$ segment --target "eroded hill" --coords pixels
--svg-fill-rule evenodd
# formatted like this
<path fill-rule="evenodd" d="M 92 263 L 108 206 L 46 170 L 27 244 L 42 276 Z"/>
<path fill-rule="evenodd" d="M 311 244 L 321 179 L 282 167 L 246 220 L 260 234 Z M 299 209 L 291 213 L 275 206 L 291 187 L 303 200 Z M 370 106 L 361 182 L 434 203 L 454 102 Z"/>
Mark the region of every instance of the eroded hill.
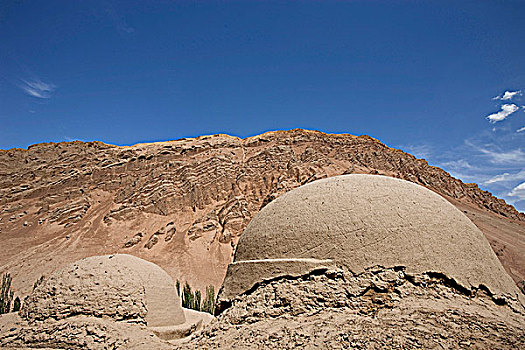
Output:
<path fill-rule="evenodd" d="M 418 183 L 440 194 L 465 213 L 485 234 L 508 273 L 518 282 L 525 279 L 525 215 L 474 184 L 465 184 L 442 170 L 399 150 L 393 149 L 368 136 L 332 135 L 314 131 L 293 130 L 267 133 L 244 139 L 224 135 L 204 136 L 198 138 L 121 147 L 95 142 L 48 143 L 31 146 L 27 150 L 15 149 L 0 152 L 0 236 L 4 253 L 0 257 L 0 272 L 9 271 L 13 276 L 14 290 L 28 293 L 34 281 L 42 275 L 83 257 L 121 252 L 135 255 L 157 263 L 176 279 L 183 280 L 202 290 L 208 283 L 220 287 L 239 236 L 252 217 L 265 205 L 284 192 L 317 179 L 343 174 L 358 173 L 383 174 Z"/>

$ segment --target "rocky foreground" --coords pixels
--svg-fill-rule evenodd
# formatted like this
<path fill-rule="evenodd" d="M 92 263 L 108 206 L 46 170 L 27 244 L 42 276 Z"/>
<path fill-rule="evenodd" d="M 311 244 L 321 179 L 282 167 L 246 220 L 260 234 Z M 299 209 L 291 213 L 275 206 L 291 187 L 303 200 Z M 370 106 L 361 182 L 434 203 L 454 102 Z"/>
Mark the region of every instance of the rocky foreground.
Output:
<path fill-rule="evenodd" d="M 416 348 L 431 349 L 516 349 L 525 346 L 524 320 L 523 307 L 519 304 L 515 310 L 505 305 L 499 305 L 483 289 L 472 293 L 460 288 L 441 276 L 433 276 L 428 274 L 408 275 L 401 269 L 385 269 L 378 267 L 357 275 L 344 270 L 315 273 L 294 279 L 284 278 L 272 281 L 236 299 L 228 309 L 204 330 L 179 344 L 179 349 L 230 348 L 239 349 L 298 349 L 412 349 Z"/>
<path fill-rule="evenodd" d="M 0 258 L 0 272 L 9 271 L 13 277 L 14 290 L 20 294 L 27 294 L 36 280 L 64 265 L 88 256 L 121 253 L 133 254 L 158 264 L 173 277 L 202 290 L 210 283 L 219 289 L 241 233 L 253 216 L 264 206 L 282 193 L 318 179 L 342 174 L 357 173 L 383 174 L 420 184 L 440 194 L 461 210 L 483 231 L 506 270 L 517 283 L 525 279 L 525 216 L 503 201 L 480 189 L 474 184 L 466 184 L 422 160 L 399 150 L 393 149 L 368 136 L 334 135 L 302 130 L 268 133 L 244 139 L 224 135 L 204 136 L 198 138 L 121 147 L 95 142 L 46 143 L 30 146 L 27 150 L 15 149 L 0 152 L 0 234 L 3 249 Z"/>
<path fill-rule="evenodd" d="M 236 298 L 232 305 L 208 325 L 188 338 L 167 342 L 161 340 L 145 327 L 138 324 L 80 315 L 64 319 L 27 323 L 14 314 L 0 316 L 0 347 L 7 349 L 51 348 L 56 349 L 289 349 L 316 349 L 320 348 L 341 349 L 516 349 L 525 347 L 525 315 L 520 304 L 509 304 L 496 300 L 484 289 L 469 291 L 459 286 L 444 276 L 428 274 L 408 274 L 403 267 L 389 268 L 374 267 L 358 275 L 344 269 L 320 270 L 295 278 L 284 277 L 263 283 L 253 290 Z"/>

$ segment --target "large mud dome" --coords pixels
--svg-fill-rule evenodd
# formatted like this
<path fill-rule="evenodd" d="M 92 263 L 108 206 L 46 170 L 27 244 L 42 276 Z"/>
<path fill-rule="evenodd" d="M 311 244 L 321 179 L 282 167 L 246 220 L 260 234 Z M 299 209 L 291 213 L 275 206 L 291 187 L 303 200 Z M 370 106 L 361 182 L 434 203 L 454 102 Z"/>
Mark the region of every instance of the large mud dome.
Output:
<path fill-rule="evenodd" d="M 265 207 L 252 221 L 244 232 L 218 298 L 222 313 L 210 327 L 181 344 L 179 348 L 397 348 L 449 348 L 466 347 L 515 349 L 525 345 L 523 297 L 504 270 L 481 232 L 459 211 L 432 191 L 405 181 L 380 176 L 362 175 L 349 175 L 314 182 L 285 194 Z"/>
<path fill-rule="evenodd" d="M 219 299 L 221 303 L 253 287 L 259 280 L 272 278 L 285 274 L 303 274 L 314 268 L 327 265 L 330 259 L 334 266 L 346 268 L 358 274 L 370 266 L 404 266 L 409 273 L 435 272 L 446 276 L 467 289 L 485 287 L 496 296 L 511 302 L 518 302 L 520 294 L 512 279 L 507 275 L 483 234 L 465 215 L 440 196 L 421 186 L 406 181 L 383 176 L 369 175 L 346 175 L 316 181 L 289 192 L 267 205 L 248 225 L 240 239 L 233 263 L 229 266 Z"/>

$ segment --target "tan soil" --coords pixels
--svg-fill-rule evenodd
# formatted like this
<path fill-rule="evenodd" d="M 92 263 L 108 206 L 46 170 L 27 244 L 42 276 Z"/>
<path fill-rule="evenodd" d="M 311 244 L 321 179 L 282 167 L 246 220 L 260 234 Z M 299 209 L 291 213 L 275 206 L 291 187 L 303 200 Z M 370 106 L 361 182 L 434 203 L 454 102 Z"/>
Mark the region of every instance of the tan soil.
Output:
<path fill-rule="evenodd" d="M 178 349 L 230 348 L 237 349 L 410 349 L 416 348 L 431 349 L 517 349 L 525 347 L 525 318 L 523 313 L 517 312 L 504 305 L 498 305 L 482 290 L 472 293 L 466 293 L 448 280 L 426 274 L 408 275 L 401 269 L 385 269 L 377 267 L 357 275 L 341 270 L 312 273 L 298 278 L 284 277 L 264 284 L 246 294 L 237 297 L 231 306 L 205 329 L 179 344 Z"/>
<path fill-rule="evenodd" d="M 244 139 L 223 135 L 209 136 L 125 147 L 118 147 L 96 142 L 51 143 L 34 145 L 27 150 L 15 149 L 0 152 L 0 237 L 3 243 L 0 259 L 0 273 L 9 271 L 13 277 L 14 289 L 21 295 L 27 295 L 37 279 L 81 258 L 96 255 L 128 253 L 156 263 L 169 273 L 174 280 L 189 281 L 191 285 L 204 291 L 206 285 L 213 284 L 218 291 L 241 233 L 260 208 L 281 194 L 313 180 L 348 173 L 377 173 L 400 178 L 423 185 L 441 195 L 466 213 L 488 238 L 504 267 L 517 283 L 525 278 L 525 217 L 503 201 L 481 190 L 475 184 L 465 184 L 440 169 L 401 151 L 390 148 L 367 136 L 334 135 L 302 130 L 268 133 Z"/>

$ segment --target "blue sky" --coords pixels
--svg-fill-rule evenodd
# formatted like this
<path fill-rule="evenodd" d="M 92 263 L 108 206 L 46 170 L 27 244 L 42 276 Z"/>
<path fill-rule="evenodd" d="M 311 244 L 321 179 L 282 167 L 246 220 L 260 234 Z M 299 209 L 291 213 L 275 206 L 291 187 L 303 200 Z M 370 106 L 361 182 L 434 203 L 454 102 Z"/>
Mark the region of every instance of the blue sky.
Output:
<path fill-rule="evenodd" d="M 305 128 L 337 133 L 368 134 L 391 146 L 403 149 L 427 160 L 467 182 L 473 182 L 525 210 L 525 130 L 518 131 L 525 126 L 525 1 L 222 1 L 24 1 L 4 0 L 0 6 L 0 148 L 25 147 L 38 142 L 73 140 L 97 140 L 122 145 L 148 141 L 167 140 L 220 132 L 245 137 L 276 129 Z"/>

